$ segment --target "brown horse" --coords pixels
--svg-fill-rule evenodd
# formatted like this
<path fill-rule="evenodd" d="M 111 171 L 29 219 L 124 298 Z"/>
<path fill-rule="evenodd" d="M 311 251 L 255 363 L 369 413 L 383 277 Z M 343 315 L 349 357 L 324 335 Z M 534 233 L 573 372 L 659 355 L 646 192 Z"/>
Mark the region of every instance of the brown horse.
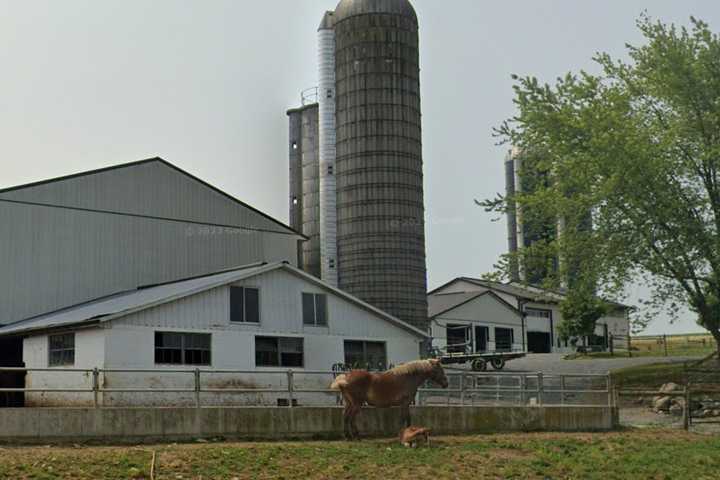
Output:
<path fill-rule="evenodd" d="M 345 405 L 344 414 L 344 434 L 347 439 L 357 439 L 359 434 L 356 424 L 356 418 L 364 404 L 380 408 L 385 408 L 397 406 L 401 406 L 401 414 L 407 428 L 411 423 L 409 407 L 416 395 L 418 388 L 428 380 L 432 381 L 444 388 L 448 388 L 448 381 L 440 361 L 435 359 L 408 362 L 381 374 L 373 373 L 363 370 L 355 370 L 337 377 L 330 389 L 339 390 L 343 397 Z"/>

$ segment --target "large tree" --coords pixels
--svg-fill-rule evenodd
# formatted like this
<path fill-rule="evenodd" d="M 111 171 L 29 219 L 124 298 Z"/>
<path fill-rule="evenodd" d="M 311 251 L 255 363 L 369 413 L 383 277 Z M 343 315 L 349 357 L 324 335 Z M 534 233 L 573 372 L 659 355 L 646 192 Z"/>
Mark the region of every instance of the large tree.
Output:
<path fill-rule="evenodd" d="M 542 84 L 532 77 L 518 78 L 515 88 L 518 113 L 496 130 L 499 136 L 535 162 L 527 174 L 541 170 L 543 177 L 534 190 L 484 203 L 488 208 L 501 211 L 516 207 L 520 213 L 559 218 L 559 235 L 542 244 L 543 255 L 556 255 L 561 262 L 547 281 L 557 283 L 572 277 L 568 284 L 582 308 L 590 288 L 609 295 L 619 295 L 629 283 L 640 281 L 652 289 L 641 321 L 647 321 L 660 310 L 676 315 L 684 305 L 696 313 L 699 324 L 711 332 L 720 346 L 720 178 L 720 41 L 704 22 L 692 18 L 689 29 L 667 25 L 642 16 L 637 23 L 646 40 L 642 46 L 628 46 L 629 61 L 619 61 L 604 53 L 595 56 L 601 74 L 569 74 L 552 85 Z M 507 257 L 500 264 L 509 267 L 524 257 L 538 258 L 521 249 L 516 259 Z"/>

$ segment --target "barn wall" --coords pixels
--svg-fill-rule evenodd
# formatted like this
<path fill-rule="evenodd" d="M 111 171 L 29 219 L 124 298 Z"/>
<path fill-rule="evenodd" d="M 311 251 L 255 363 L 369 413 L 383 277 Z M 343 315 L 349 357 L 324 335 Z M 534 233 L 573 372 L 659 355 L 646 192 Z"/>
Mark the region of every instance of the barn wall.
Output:
<path fill-rule="evenodd" d="M 286 261 L 297 263 L 297 236 L 226 228 L 215 228 L 190 223 L 9 203 L 0 201 L 0 225 L 13 225 L 0 230 L 0 263 L 3 267 L 0 277 L 0 323 L 5 324 L 46 313 L 108 295 L 137 288 L 138 286 L 165 282 L 262 261 Z"/>
<path fill-rule="evenodd" d="M 514 340 L 513 349 L 521 350 L 523 346 L 522 318 L 496 299 L 489 295 L 484 295 L 439 316 L 433 323 L 433 331 L 434 345 L 444 349 L 447 345 L 447 332 L 446 328 L 448 324 L 478 326 L 489 326 L 488 350 L 493 352 L 496 348 L 494 327 L 512 328 L 514 332 Z"/>
<path fill-rule="evenodd" d="M 104 364 L 105 352 L 106 330 L 98 328 L 75 331 L 75 365 L 66 367 L 59 367 L 47 372 L 28 372 L 26 379 L 26 388 L 65 389 L 92 389 L 92 374 L 85 372 L 60 372 L 64 369 L 89 369 L 100 368 Z M 26 394 L 26 406 L 88 406 L 93 404 L 93 397 L 92 393 L 47 392 Z M 38 335 L 25 338 L 23 349 L 23 358 L 27 368 L 36 368 L 45 369 L 49 368 L 49 342 L 48 335 Z"/>
<path fill-rule="evenodd" d="M 286 368 L 255 368 L 255 335 L 304 337 L 305 369 L 298 369 L 297 388 L 325 389 L 332 380 L 332 375 L 314 375 L 301 373 L 308 370 L 330 371 L 335 364 L 344 362 L 344 339 L 385 341 L 389 363 L 396 364 L 418 359 L 420 338 L 402 328 L 389 324 L 386 320 L 286 271 L 276 270 L 238 283 L 259 288 L 261 303 L 261 325 L 230 324 L 229 286 L 221 287 L 117 319 L 108 324 L 104 369 L 150 369 L 153 373 L 106 373 L 100 380 L 106 388 L 130 388 L 135 387 L 192 389 L 194 385 L 193 366 L 164 366 L 154 364 L 154 331 L 167 331 L 207 333 L 212 334 L 212 365 L 201 370 L 250 370 L 259 372 L 251 374 L 208 374 L 201 377 L 205 388 L 287 388 Z M 179 394 L 143 393 L 107 393 L 102 400 L 106 405 L 193 405 L 195 394 L 188 392 Z M 329 327 L 307 327 L 302 324 L 301 292 L 328 293 Z M 278 398 L 288 398 L 287 394 L 225 394 L 219 395 L 203 394 L 203 401 L 210 404 L 235 405 L 276 404 Z M 335 394 L 299 394 L 295 397 L 304 405 L 335 403 Z M 37 341 L 39 348 L 48 343 L 46 339 Z M 180 370 L 186 373 L 171 373 Z"/>

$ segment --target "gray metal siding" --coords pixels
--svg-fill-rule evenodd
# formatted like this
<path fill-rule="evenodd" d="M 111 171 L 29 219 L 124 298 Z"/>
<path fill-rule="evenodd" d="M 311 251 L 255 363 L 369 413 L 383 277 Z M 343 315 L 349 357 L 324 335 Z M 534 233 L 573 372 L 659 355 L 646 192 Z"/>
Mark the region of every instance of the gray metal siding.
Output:
<path fill-rule="evenodd" d="M 189 223 L 48 207 L 0 202 L 0 309 L 0 324 L 6 324 L 140 286 L 170 281 L 262 261 L 289 261 L 295 264 L 297 236 L 236 229 L 211 227 Z"/>
<path fill-rule="evenodd" d="M 188 175 L 182 173 L 160 160 L 152 160 L 145 162 L 106 170 L 11 191 L 0 192 L 1 199 L 56 205 L 78 208 L 116 212 L 230 226 L 237 226 L 293 234 L 290 229 L 254 210 L 237 202 Z"/>

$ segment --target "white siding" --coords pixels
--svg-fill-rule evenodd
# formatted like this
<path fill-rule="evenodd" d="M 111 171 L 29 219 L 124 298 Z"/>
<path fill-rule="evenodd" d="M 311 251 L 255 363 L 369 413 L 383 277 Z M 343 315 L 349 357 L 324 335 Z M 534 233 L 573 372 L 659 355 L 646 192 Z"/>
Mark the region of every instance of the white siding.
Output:
<path fill-rule="evenodd" d="M 192 373 L 170 373 L 179 370 L 190 372 L 197 367 L 156 365 L 154 357 L 154 333 L 160 330 L 212 334 L 212 365 L 201 370 L 250 370 L 258 373 L 243 375 L 208 374 L 203 377 L 203 385 L 215 388 L 241 387 L 246 388 L 284 388 L 287 383 L 286 368 L 255 368 L 255 335 L 303 337 L 304 343 L 305 369 L 297 369 L 299 388 L 328 388 L 332 375 L 314 376 L 300 373 L 305 370 L 330 371 L 334 364 L 344 362 L 344 340 L 359 340 L 385 342 L 389 364 L 396 364 L 418 359 L 420 338 L 372 312 L 345 300 L 318 286 L 284 270 L 276 270 L 239 282 L 240 285 L 260 288 L 261 325 L 230 324 L 229 286 L 224 286 L 116 319 L 108 323 L 104 330 L 94 330 L 105 335 L 100 351 L 79 334 L 76 340 L 76 353 L 79 366 L 91 368 L 154 370 L 156 372 L 127 374 L 110 373 L 101 377 L 101 382 L 109 388 L 151 387 L 156 388 L 193 388 Z M 107 393 L 102 400 L 107 405 L 142 404 L 193 404 L 194 394 L 124 393 Z M 328 327 L 309 327 L 303 325 L 301 298 L 303 292 L 328 294 Z M 226 404 L 274 404 L 277 398 L 287 398 L 281 394 L 262 394 L 222 395 L 204 394 L 203 402 Z M 30 358 L 47 358 L 47 338 L 38 336 L 26 340 L 26 352 Z M 327 395 L 297 395 L 303 404 L 329 400 Z"/>
<path fill-rule="evenodd" d="M 105 352 L 106 330 L 99 328 L 81 330 L 75 331 L 75 362 L 73 366 L 58 367 L 58 370 L 65 369 L 88 369 L 101 368 L 104 362 Z M 28 372 L 26 379 L 26 388 L 71 389 L 92 389 L 92 375 L 88 373 L 50 371 L 48 372 Z M 41 405 L 46 406 L 87 406 L 93 404 L 93 396 L 89 393 L 27 393 L 26 398 L 26 405 L 31 406 Z M 48 334 L 24 338 L 23 351 L 23 358 L 26 368 L 36 368 L 45 369 L 49 368 L 49 339 Z"/>
<path fill-rule="evenodd" d="M 443 349 L 447 346 L 447 332 L 446 328 L 448 324 L 473 326 L 487 326 L 489 331 L 488 350 L 493 352 L 496 348 L 495 335 L 495 327 L 512 328 L 514 339 L 513 349 L 523 350 L 522 320 L 520 315 L 510 309 L 500 301 L 490 295 L 484 295 L 440 315 L 432 323 L 432 329 L 434 346 Z"/>

